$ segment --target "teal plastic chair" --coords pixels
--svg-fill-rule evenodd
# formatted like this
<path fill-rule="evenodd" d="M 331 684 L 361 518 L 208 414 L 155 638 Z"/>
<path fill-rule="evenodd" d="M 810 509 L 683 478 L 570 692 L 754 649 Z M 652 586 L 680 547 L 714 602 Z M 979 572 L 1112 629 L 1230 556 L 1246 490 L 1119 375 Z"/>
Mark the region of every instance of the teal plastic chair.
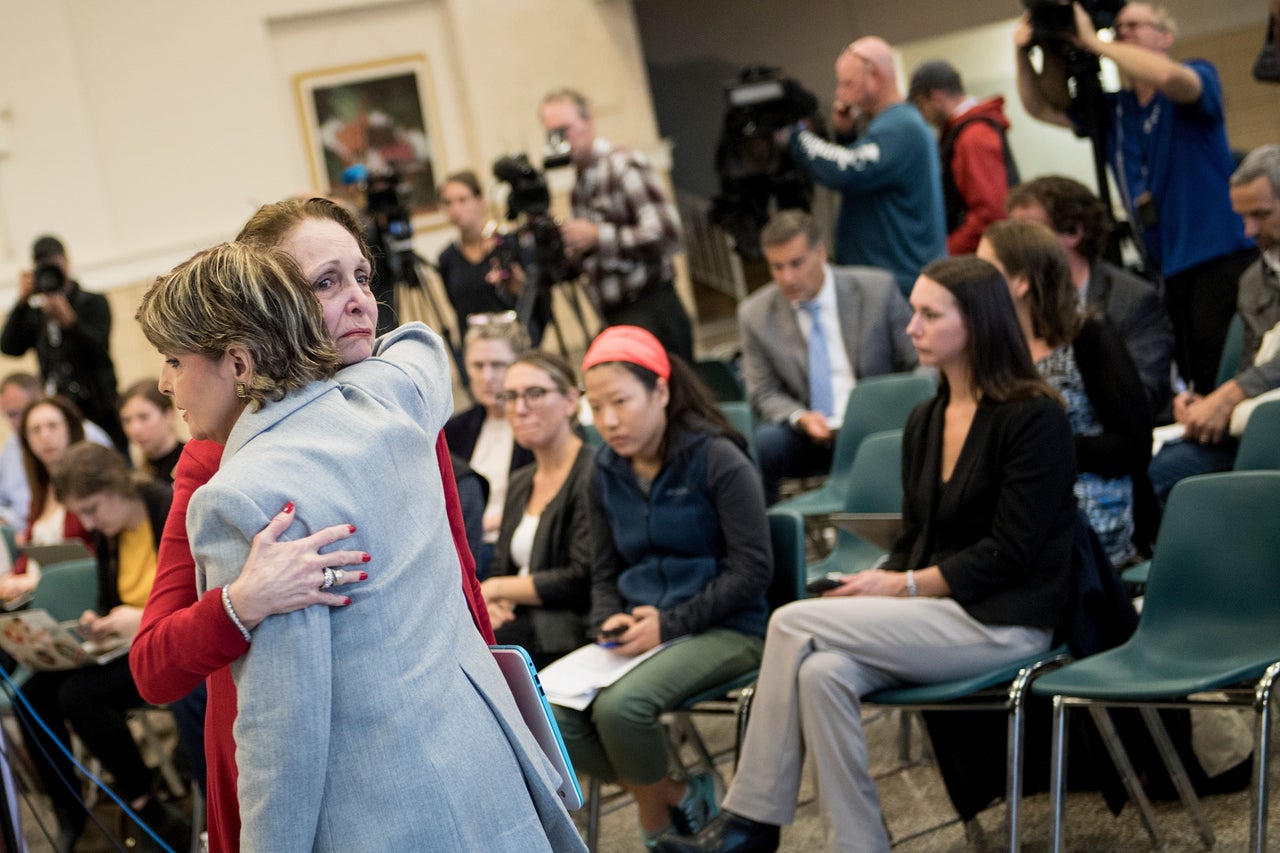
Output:
<path fill-rule="evenodd" d="M 732 426 L 740 432 L 747 441 L 748 453 L 753 461 L 758 463 L 756 456 L 754 437 L 755 424 L 749 405 L 746 401 L 722 401 L 719 406 Z"/>
<path fill-rule="evenodd" d="M 29 608 L 47 610 L 56 621 L 78 620 L 85 610 L 94 610 L 97 606 L 97 575 L 96 562 L 92 557 L 55 564 L 43 569 L 40 580 L 33 593 Z M 22 688 L 34 673 L 26 665 L 19 665 L 9 677 L 18 688 Z M 0 709 L 9 710 L 12 704 L 8 691 L 0 691 Z"/>
<path fill-rule="evenodd" d="M 775 506 L 797 511 L 806 516 L 831 514 L 840 511 L 845 505 L 852 466 L 859 446 L 869 434 L 887 430 L 902 429 L 915 406 L 933 396 L 935 392 L 935 380 L 932 375 L 911 373 L 862 378 L 850 393 L 843 423 L 836 436 L 830 475 L 822 487 L 781 502 Z"/>
<path fill-rule="evenodd" d="M 19 553 L 16 538 L 16 532 L 14 528 L 9 526 L 0 527 L 0 532 L 3 536 L 4 544 L 7 549 L 11 563 L 17 560 Z"/>
<path fill-rule="evenodd" d="M 901 513 L 903 496 L 901 475 L 902 433 L 900 429 L 874 433 L 863 440 L 852 463 L 848 486 L 842 511 L 853 513 Z M 827 557 L 809 567 L 806 574 L 811 581 L 832 572 L 848 574 L 872 568 L 886 553 L 875 545 L 846 530 L 838 530 L 835 546 Z"/>
<path fill-rule="evenodd" d="M 1240 370 L 1240 362 L 1243 352 L 1243 321 L 1238 313 L 1233 315 L 1228 327 L 1223 349 L 1220 357 L 1215 388 L 1233 377 Z"/>
<path fill-rule="evenodd" d="M 1161 842 L 1144 795 L 1104 707 L 1108 704 L 1138 706 L 1184 803 L 1207 846 L 1213 846 L 1213 834 L 1200 812 L 1197 800 L 1155 709 L 1171 707 L 1252 706 L 1256 715 L 1250 851 L 1266 851 L 1267 787 L 1270 758 L 1270 709 L 1275 681 L 1280 675 L 1280 537 L 1274 509 L 1280 505 L 1280 471 L 1246 471 L 1196 476 L 1179 482 L 1170 494 L 1150 571 L 1143 610 L 1136 632 L 1125 644 L 1047 674 L 1032 686 L 1033 693 L 1053 697 L 1053 742 L 1051 779 L 1052 851 L 1062 850 L 1064 792 L 1066 773 L 1066 712 L 1070 707 L 1088 707 L 1156 847 Z M 1208 691 L 1221 691 L 1226 699 L 1188 698 Z"/>
<path fill-rule="evenodd" d="M 1007 715 L 1007 767 L 1005 804 L 1006 810 L 1005 836 L 1010 853 L 1021 851 L 1021 798 L 1023 787 L 1023 752 L 1026 722 L 1026 702 L 1030 685 L 1042 674 L 1069 661 L 1071 655 L 1064 644 L 1041 654 L 1028 657 L 974 677 L 936 684 L 900 686 L 882 689 L 862 698 L 863 706 L 878 706 L 911 712 L 930 711 L 1004 711 Z"/>
<path fill-rule="evenodd" d="M 1250 416 L 1240 440 L 1233 467 L 1233 471 L 1264 470 L 1280 470 L 1280 400 L 1271 400 L 1258 405 Z M 1121 577 L 1134 591 L 1144 589 L 1149 574 L 1150 561 L 1144 561 L 1125 570 Z"/>
<path fill-rule="evenodd" d="M 736 678 L 687 699 L 672 712 L 670 729 L 673 739 L 687 743 L 695 750 L 700 764 L 718 775 L 714 758 L 692 722 L 696 714 L 735 714 L 737 719 L 737 734 L 734 753 L 735 768 L 740 751 L 752 689 L 759 671 L 753 670 Z M 803 597 L 805 593 L 805 538 L 803 517 L 797 513 L 775 507 L 767 513 L 774 564 L 774 574 L 766 596 L 771 610 Z M 586 843 L 590 853 L 597 853 L 599 837 L 599 822 L 602 815 L 624 806 L 631 798 L 615 794 L 602 796 L 602 783 L 592 776 L 587 784 L 587 820 Z"/>
<path fill-rule="evenodd" d="M 57 621 L 78 620 L 85 610 L 96 610 L 98 587 L 96 560 L 91 557 L 58 563 L 42 568 L 41 578 L 34 591 L 30 608 L 47 610 Z"/>
<path fill-rule="evenodd" d="M 744 386 L 733 368 L 728 362 L 718 359 L 699 359 L 693 365 L 696 373 L 699 378 L 720 402 L 733 402 L 746 400 Z"/>

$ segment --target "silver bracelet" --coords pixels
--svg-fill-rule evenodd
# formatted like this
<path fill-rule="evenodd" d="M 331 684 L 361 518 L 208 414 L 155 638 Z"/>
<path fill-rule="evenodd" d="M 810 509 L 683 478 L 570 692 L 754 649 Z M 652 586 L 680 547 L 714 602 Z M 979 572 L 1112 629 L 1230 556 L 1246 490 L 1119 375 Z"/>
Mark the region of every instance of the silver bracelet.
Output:
<path fill-rule="evenodd" d="M 914 570 L 908 570 L 905 572 L 906 578 L 906 585 L 909 598 L 910 597 L 916 597 L 918 592 L 914 576 Z"/>
<path fill-rule="evenodd" d="M 250 632 L 237 615 L 232 604 L 229 593 L 229 586 L 224 586 L 221 593 L 221 597 L 224 609 L 228 617 L 244 638 L 246 642 L 251 642 L 252 638 Z"/>

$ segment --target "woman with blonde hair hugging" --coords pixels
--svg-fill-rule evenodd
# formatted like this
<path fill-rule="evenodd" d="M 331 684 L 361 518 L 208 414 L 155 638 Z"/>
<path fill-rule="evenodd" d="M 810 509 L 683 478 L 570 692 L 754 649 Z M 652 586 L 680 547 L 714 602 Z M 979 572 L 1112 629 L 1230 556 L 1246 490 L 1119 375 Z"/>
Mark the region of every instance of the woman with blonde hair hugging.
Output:
<path fill-rule="evenodd" d="M 146 335 L 165 358 L 159 387 L 173 396 L 194 436 L 225 444 L 220 470 L 190 501 L 188 526 L 201 591 L 237 578 L 258 532 L 294 494 L 309 496 L 295 511 L 304 533 L 349 520 L 356 529 L 347 544 L 379 555 L 366 581 L 351 589 L 352 609 L 313 607 L 265 617 L 253 630 L 248 652 L 232 664 L 239 705 L 234 729 L 243 850 L 575 850 L 583 845 L 557 796 L 549 764 L 525 728 L 501 674 L 472 623 L 459 582 L 438 470 L 430 464 L 437 434 L 451 407 L 446 355 L 441 339 L 421 324 L 409 324 L 381 338 L 372 356 L 348 367 L 334 380 L 340 360 L 310 283 L 287 254 L 229 243 L 199 254 L 158 281 L 145 295 L 137 316 Z M 315 587 L 329 590 L 341 581 L 338 569 L 316 570 Z"/>

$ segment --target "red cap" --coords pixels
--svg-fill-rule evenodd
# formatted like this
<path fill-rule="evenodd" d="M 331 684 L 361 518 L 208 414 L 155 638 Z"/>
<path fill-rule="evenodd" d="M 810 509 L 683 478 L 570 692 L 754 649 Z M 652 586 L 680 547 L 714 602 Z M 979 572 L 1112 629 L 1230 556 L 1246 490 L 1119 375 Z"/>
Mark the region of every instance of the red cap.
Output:
<path fill-rule="evenodd" d="M 611 362 L 626 362 L 647 369 L 665 380 L 670 379 L 670 362 L 664 347 L 652 333 L 638 326 L 618 325 L 608 327 L 601 331 L 592 342 L 587 351 L 582 364 L 583 372 L 599 364 Z"/>

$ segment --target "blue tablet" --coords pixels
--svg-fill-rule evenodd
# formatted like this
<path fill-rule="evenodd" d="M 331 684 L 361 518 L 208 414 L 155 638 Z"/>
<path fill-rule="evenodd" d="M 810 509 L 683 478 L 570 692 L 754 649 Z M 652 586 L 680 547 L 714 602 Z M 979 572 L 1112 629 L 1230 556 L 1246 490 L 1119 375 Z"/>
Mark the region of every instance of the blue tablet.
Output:
<path fill-rule="evenodd" d="M 490 649 L 511 690 L 526 725 L 561 777 L 558 793 L 567 809 L 576 810 L 582 806 L 583 800 L 575 772 L 550 704 L 546 699 L 533 662 L 524 648 L 514 645 L 492 645 Z"/>

